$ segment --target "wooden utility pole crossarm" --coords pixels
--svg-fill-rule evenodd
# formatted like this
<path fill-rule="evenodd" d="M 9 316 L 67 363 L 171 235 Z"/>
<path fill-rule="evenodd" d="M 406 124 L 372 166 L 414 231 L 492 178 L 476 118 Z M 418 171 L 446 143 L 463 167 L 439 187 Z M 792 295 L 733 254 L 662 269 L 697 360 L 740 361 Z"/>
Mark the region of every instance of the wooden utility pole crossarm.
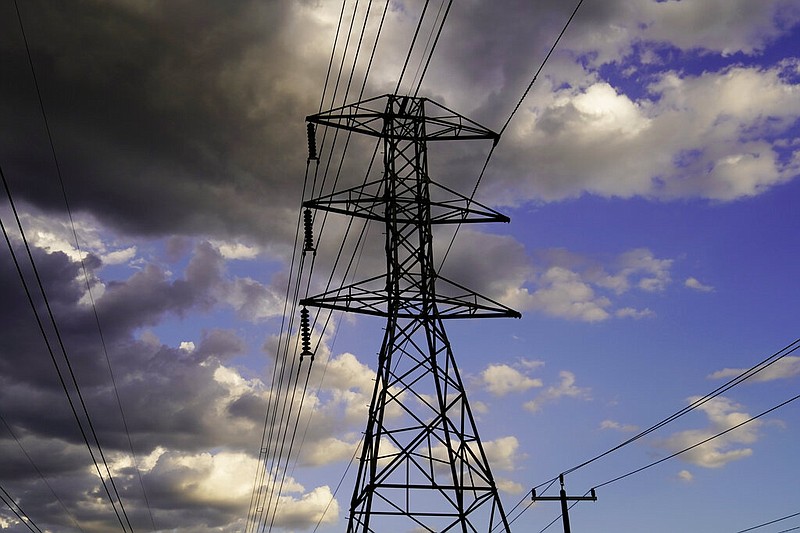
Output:
<path fill-rule="evenodd" d="M 561 506 L 563 527 L 564 533 L 571 533 L 571 531 L 568 512 L 569 508 L 567 504 L 568 501 L 596 501 L 597 499 L 595 489 L 591 489 L 590 496 L 567 496 L 564 484 L 564 477 L 562 473 L 559 477 L 561 487 L 559 496 L 537 496 L 536 489 L 532 489 L 532 501 L 561 501 Z"/>

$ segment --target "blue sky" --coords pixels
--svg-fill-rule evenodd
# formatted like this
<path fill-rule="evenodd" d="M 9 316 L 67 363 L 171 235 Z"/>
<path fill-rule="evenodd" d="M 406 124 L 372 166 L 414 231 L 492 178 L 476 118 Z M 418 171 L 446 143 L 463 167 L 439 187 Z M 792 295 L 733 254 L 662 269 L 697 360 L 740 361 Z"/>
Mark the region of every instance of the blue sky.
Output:
<path fill-rule="evenodd" d="M 791 0 L 586 1 L 501 138 L 479 187 L 476 199 L 511 216 L 511 223 L 461 229 L 442 274 L 521 311 L 524 318 L 447 323 L 447 328 L 505 507 L 510 510 L 532 488 L 632 437 L 799 338 L 796 322 L 800 180 L 800 8 Z M 22 3 L 21 13 L 79 242 L 76 248 L 13 4 L 0 8 L 0 117 L 0 160 L 89 411 L 135 530 L 191 532 L 244 530 L 267 408 L 281 395 L 271 385 L 292 261 L 306 159 L 305 117 L 318 111 L 342 2 L 135 2 L 116 0 L 63 6 L 47 1 Z M 734 532 L 796 513 L 798 403 L 793 402 L 694 450 L 597 490 L 598 502 L 579 504 L 570 511 L 573 531 Z M 119 526 L 91 463 L 6 247 L 0 261 L 4 301 L 0 372 L 0 484 L 43 531 L 112 531 Z M 383 325 L 380 319 L 335 315 L 320 341 L 301 414 L 302 444 L 294 450 L 273 530 L 338 532 L 344 529 L 355 469 L 345 470 L 363 431 Z M 499 131 L 573 9 L 561 1 L 526 2 L 454 2 L 419 93 Z M 567 491 L 578 495 L 764 412 L 797 395 L 800 356 L 792 355 L 681 418 L 566 477 Z M 392 0 L 363 97 L 393 92 L 424 2 Z M 431 145 L 431 178 L 469 195 L 489 150 L 489 143 L 441 143 Z M 347 221 L 332 216 L 320 241 L 310 291 L 324 288 Z M 355 36 L 346 50 L 342 36 L 333 52 L 345 70 L 338 94 L 326 90 L 323 107 L 357 100 L 367 62 L 360 56 L 349 95 L 343 88 L 353 64 Z M 361 180 L 373 146 L 355 137 L 344 164 L 340 188 Z M 516 518 L 512 531 L 539 531 L 560 514 L 557 503 L 542 501 Z M 381 230 L 372 227 L 359 261 L 358 278 L 376 274 L 383 266 Z M 0 212 L 18 258 L 26 257 L 7 197 Z M 365 19 L 366 5 L 344 1 L 345 27 L 355 12 L 354 36 Z M 367 20 L 365 47 L 372 47 L 383 2 L 375 2 Z M 0 530 L 27 531 L 7 507 L 0 507 Z M 795 517 L 757 530 L 776 533 L 800 525 Z M 440 2 L 431 2 L 422 34 L 429 35 Z M 450 235 L 437 233 L 439 258 Z M 410 63 L 413 72 L 424 55 L 417 47 Z M 95 310 L 108 351 L 100 344 Z M 414 90 L 407 77 L 400 91 Z"/>

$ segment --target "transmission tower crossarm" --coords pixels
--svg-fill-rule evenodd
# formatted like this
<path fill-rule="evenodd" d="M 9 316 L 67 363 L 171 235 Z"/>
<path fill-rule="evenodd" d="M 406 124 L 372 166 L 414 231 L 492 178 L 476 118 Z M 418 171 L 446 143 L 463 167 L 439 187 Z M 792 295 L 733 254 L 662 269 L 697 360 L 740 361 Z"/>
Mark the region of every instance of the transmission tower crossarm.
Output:
<path fill-rule="evenodd" d="M 435 102 L 422 98 L 401 97 L 387 94 L 305 117 L 307 122 L 328 126 L 381 138 L 385 138 L 389 135 L 395 140 L 420 141 L 436 141 L 461 139 L 492 140 L 495 145 L 499 140 L 499 134 Z M 401 128 L 388 135 L 384 127 L 385 123 L 399 117 L 424 128 L 424 135 L 418 136 L 418 128 Z M 406 113 L 406 106 L 409 101 L 426 104 L 426 114 L 422 116 L 411 116 Z M 390 104 L 399 102 L 397 109 Z"/>
<path fill-rule="evenodd" d="M 477 318 L 521 318 L 521 313 L 440 276 L 436 278 L 437 284 L 451 287 L 455 294 L 439 294 L 427 300 L 420 295 L 416 287 L 410 286 L 391 296 L 386 294 L 387 275 L 382 275 L 328 291 L 324 293 L 303 299 L 298 303 L 302 306 L 316 307 L 383 317 L 395 316 L 399 318 L 425 318 L 454 319 Z M 433 312 L 426 310 L 426 304 L 433 303 Z M 390 303 L 397 307 L 391 310 Z"/>
<path fill-rule="evenodd" d="M 381 222 L 388 222 L 386 211 L 387 199 L 382 187 L 383 180 L 376 180 L 352 188 L 346 189 L 303 202 L 301 206 Z M 425 206 L 430 212 L 430 224 L 435 225 L 472 223 L 510 222 L 509 217 L 433 181 L 429 181 L 428 186 L 434 190 L 430 193 L 436 196 L 425 201 Z M 420 205 L 420 198 L 410 195 L 393 198 L 393 202 L 400 208 L 395 220 L 401 223 L 416 221 L 409 207 Z"/>

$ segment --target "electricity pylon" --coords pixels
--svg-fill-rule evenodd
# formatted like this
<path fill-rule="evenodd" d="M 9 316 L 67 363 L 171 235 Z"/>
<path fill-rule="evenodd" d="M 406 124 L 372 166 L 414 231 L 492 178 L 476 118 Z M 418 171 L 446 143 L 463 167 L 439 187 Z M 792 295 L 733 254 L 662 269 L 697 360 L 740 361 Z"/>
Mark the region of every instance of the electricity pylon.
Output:
<path fill-rule="evenodd" d="M 385 225 L 386 273 L 302 300 L 301 305 L 386 317 L 386 324 L 357 476 L 349 511 L 348 533 L 425 531 L 430 532 L 508 532 L 509 527 L 444 326 L 445 319 L 489 317 L 520 317 L 519 313 L 440 276 L 433 265 L 433 225 L 484 222 L 509 222 L 507 217 L 430 180 L 427 169 L 427 142 L 481 138 L 497 142 L 498 135 L 472 121 L 424 98 L 386 95 L 307 117 L 308 122 L 378 137 L 383 142 L 384 170 L 380 179 L 303 202 L 303 206 L 381 222 Z"/>

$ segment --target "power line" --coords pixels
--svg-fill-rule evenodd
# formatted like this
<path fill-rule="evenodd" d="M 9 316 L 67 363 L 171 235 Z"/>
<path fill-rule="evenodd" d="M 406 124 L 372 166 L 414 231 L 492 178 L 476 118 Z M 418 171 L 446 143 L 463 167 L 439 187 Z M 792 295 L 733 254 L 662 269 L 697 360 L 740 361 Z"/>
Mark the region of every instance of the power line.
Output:
<path fill-rule="evenodd" d="M 503 125 L 499 132 L 501 136 L 505 131 L 531 90 L 541 72 L 559 43 L 569 26 L 572 22 L 581 6 L 584 0 L 579 0 L 575 8 L 542 62 L 514 108 L 506 121 Z"/>
<path fill-rule="evenodd" d="M 694 410 L 746 380 L 761 372 L 778 361 L 800 349 L 800 337 L 794 341 L 712 391 L 699 398 L 683 408 L 665 418 L 634 436 L 615 446 L 585 461 L 562 472 L 566 475 L 584 467 L 642 438 Z M 537 489 L 553 480 L 549 480 L 536 486 Z"/>
<path fill-rule="evenodd" d="M 560 475 L 566 475 L 591 464 L 636 441 L 692 411 L 737 385 L 759 373 L 800 348 L 800 337 L 798 339 L 787 345 L 709 393 L 669 416 L 629 439 L 573 467 L 563 471 Z M 550 487 L 560 476 L 556 476 L 535 486 L 534 491 L 546 485 Z M 527 495 L 520 500 L 517 506 L 527 500 Z M 655 466 L 656 463 L 646 467 Z M 595 488 L 602 486 L 598 484 Z"/>
<path fill-rule="evenodd" d="M 553 53 L 558 45 L 561 39 L 572 22 L 583 3 L 583 0 L 579 0 L 576 6 L 556 39 L 551 46 L 548 52 L 533 76 L 529 84 L 523 92 L 521 97 L 501 128 L 497 140 L 493 144 L 488 154 L 471 193 L 467 207 L 473 201 L 495 149 L 505 131 L 526 98 Z M 461 223 L 457 224 L 454 232 L 439 264 L 439 270 L 443 266 L 451 250 L 461 226 Z"/>
<path fill-rule="evenodd" d="M 141 472 L 131 438 L 130 433 L 112 367 L 100 320 L 80 244 L 62 173 L 61 168 L 48 118 L 29 45 L 17 0 L 14 0 L 16 14 L 26 51 L 29 66 L 45 128 L 61 191 L 81 266 L 96 324 L 102 349 L 109 373 L 118 407 L 134 465 L 153 529 L 155 532 L 156 526 L 145 488 Z"/>
<path fill-rule="evenodd" d="M 35 533 L 44 533 L 22 509 L 4 488 L 0 484 L 0 500 L 2 500 L 17 517 L 22 524 L 26 526 L 29 530 Z"/>
<path fill-rule="evenodd" d="M 418 94 L 434 53 L 434 51 L 438 43 L 452 4 L 452 0 L 449 0 L 447 7 L 440 24 L 423 69 L 419 79 L 413 96 L 416 97 Z M 444 4 L 444 0 L 440 6 L 440 12 Z M 433 26 L 431 29 L 431 36 L 433 31 Z M 416 74 L 415 72 L 415 81 L 419 68 Z M 437 21 L 439 15 L 437 12 Z M 426 50 L 428 44 L 426 42 Z M 412 86 L 414 81 L 412 80 Z M 435 27 L 435 20 L 434 25 Z M 429 40 L 430 42 L 430 35 Z"/>
<path fill-rule="evenodd" d="M 426 0 L 417 25 L 402 68 L 400 73 L 394 93 L 398 93 L 409 62 L 425 16 L 430 0 Z"/>
<path fill-rule="evenodd" d="M 280 462 L 280 453 L 269 462 L 274 441 L 275 453 L 280 439 L 282 452 L 286 442 L 289 422 L 292 416 L 291 406 L 287 411 L 289 390 L 291 386 L 287 387 L 284 395 L 283 381 L 289 360 L 290 335 L 294 322 L 294 313 L 289 314 L 289 302 L 292 301 L 292 310 L 299 299 L 299 292 L 305 264 L 305 252 L 299 259 L 296 277 L 290 274 L 284 306 L 284 312 L 279 339 L 286 338 L 285 342 L 280 341 L 273 371 L 271 390 L 277 391 L 274 407 L 268 410 L 266 415 L 260 451 L 259 462 L 263 461 L 263 469 L 259 466 L 251 497 L 251 508 L 248 512 L 256 528 L 258 523 L 262 523 L 262 530 L 266 525 L 277 485 L 278 469 Z M 332 96 L 332 101 L 336 98 L 346 59 L 354 24 L 356 19 L 358 4 L 357 0 L 354 7 Z M 321 110 L 324 101 L 335 55 L 336 46 L 342 26 L 346 4 L 345 0 L 341 10 L 333 49 L 331 55 L 320 105 Z M 345 98 L 349 91 L 369 13 L 368 8 L 353 65 L 345 93 Z M 290 272 L 295 273 L 294 266 L 296 262 L 302 215 L 298 214 L 294 250 Z M 307 161 L 303 195 L 305 196 L 311 159 Z M 317 159 L 315 168 L 312 194 L 316 184 L 319 166 Z M 284 419 L 287 425 L 281 436 L 275 434 L 276 428 L 284 425 Z M 330 159 L 325 171 L 321 187 L 323 187 L 330 163 Z M 294 372 L 294 367 L 289 365 L 290 383 Z M 295 379 L 293 398 L 296 393 L 297 380 Z M 267 486 L 263 485 L 268 472 L 271 476 L 266 480 Z M 336 138 L 331 147 L 332 154 Z M 252 522 L 248 518 L 247 528 Z M 310 263 L 312 270 L 314 261 Z M 274 514 L 272 520 L 274 524 Z"/>
<path fill-rule="evenodd" d="M 30 464 L 47 487 L 52 495 L 72 521 L 74 526 L 78 529 L 83 532 L 83 529 L 47 480 L 42 472 L 35 463 L 30 455 L 24 447 L 14 431 L 2 415 L 0 413 L 0 420 L 27 459 Z"/>
<path fill-rule="evenodd" d="M 611 484 L 643 471 L 675 457 L 696 448 L 743 426 L 795 401 L 800 399 L 800 394 L 799 394 L 771 408 L 745 420 L 725 430 L 663 458 L 636 469 L 595 486 L 595 489 Z"/>
<path fill-rule="evenodd" d="M 265 468 L 257 473 L 254 485 L 254 494 L 258 491 L 258 496 L 251 495 L 251 509 L 247 515 L 253 515 L 253 506 L 257 512 L 262 502 L 270 502 L 274 495 L 275 487 L 278 486 L 276 476 L 280 474 L 281 480 L 279 486 L 282 487 L 284 481 L 288 470 L 288 463 L 291 458 L 294 448 L 296 434 L 300 418 L 300 412 L 304 403 L 307 390 L 307 377 L 306 382 L 300 395 L 299 408 L 294 420 L 294 428 L 283 468 L 276 468 L 276 461 L 273 457 L 272 467 L 267 467 L 266 463 L 270 455 L 270 448 L 273 441 L 272 435 L 276 427 L 282 426 L 286 422 L 286 429 L 280 438 L 281 444 L 281 448 L 277 455 L 279 458 L 283 455 L 286 439 L 288 435 L 288 429 L 291 425 L 291 420 L 293 416 L 292 407 L 295 403 L 295 395 L 297 391 L 298 382 L 296 378 L 294 386 L 286 388 L 282 399 L 279 397 L 272 412 L 272 417 L 268 414 L 264 430 L 265 435 L 262 435 L 262 452 L 260 454 L 265 462 Z M 292 331 L 292 327 L 294 315 L 292 314 L 289 319 L 288 329 L 281 328 L 281 338 L 286 331 L 286 343 L 281 343 L 282 348 L 279 353 L 283 354 L 279 357 L 282 362 L 279 370 L 277 367 L 273 373 L 273 381 L 276 375 L 281 375 L 277 389 L 280 391 L 284 390 L 281 383 L 285 372 L 289 350 L 289 341 L 288 332 Z M 360 53 L 370 12 L 371 12 L 372 0 L 368 4 L 357 47 L 354 56 L 353 63 L 343 98 L 345 102 L 350 89 Z M 366 86 L 385 19 L 389 4 L 388 0 L 384 7 L 368 64 L 365 73 L 363 82 L 360 91 L 359 98 L 362 97 Z M 284 311 L 284 320 L 286 319 L 285 314 L 288 309 L 288 301 L 298 302 L 298 290 L 303 275 L 304 265 L 304 257 L 300 261 L 299 266 L 295 280 L 295 292 L 293 298 L 289 298 L 289 294 L 287 291 L 287 298 Z M 263 488 L 257 488 L 259 484 L 259 480 L 268 471 L 272 473 L 270 488 L 266 490 Z M 349 263 L 351 265 L 363 238 L 364 229 L 363 227 L 353 252 L 353 256 Z M 345 61 L 347 45 L 350 41 L 350 36 L 348 35 L 342 60 L 340 65 L 338 78 L 340 79 Z M 332 158 L 334 146 L 331 146 L 331 156 L 328 160 L 328 165 L 325 171 L 320 189 L 324 186 Z M 340 247 L 339 253 L 337 256 L 337 264 L 345 246 L 345 243 L 350 232 L 350 224 Z M 357 2 L 350 24 L 349 32 L 351 34 L 357 12 Z M 342 164 L 340 161 L 333 187 L 335 187 L 342 169 Z M 332 315 L 329 313 L 318 342 L 319 343 Z M 307 275 L 309 284 L 315 261 L 312 258 L 311 265 L 311 269 Z M 323 219 L 320 230 L 320 240 L 325 226 L 326 216 Z M 344 154 L 349 144 L 349 135 L 341 156 L 343 163 Z M 302 447 L 308 427 L 307 425 L 300 442 L 300 449 Z M 265 508 L 261 507 L 262 514 L 271 507 L 271 502 Z M 334 99 L 340 82 L 336 81 L 334 92 Z M 296 235 L 296 243 L 299 236 L 299 216 L 298 218 L 298 227 Z M 288 400 L 289 390 L 293 389 L 291 401 Z M 278 422 L 277 411 L 281 410 L 280 422 Z M 293 367 L 290 371 L 290 381 L 294 371 Z M 328 282 L 329 285 L 333 279 L 333 273 Z M 315 325 L 319 316 L 316 316 L 314 321 Z M 270 426 L 268 433 L 267 431 L 266 424 Z M 287 290 L 292 284 L 291 279 Z M 313 181 L 316 183 L 316 173 Z M 289 270 L 294 272 L 294 266 Z M 276 357 L 276 366 L 278 362 L 278 357 Z M 336 136 L 334 136 L 334 145 L 336 140 Z M 308 287 L 306 287 L 306 295 L 308 292 Z M 312 188 L 312 194 L 315 187 L 314 185 Z M 277 459 L 278 465 L 281 459 Z M 305 186 L 303 196 L 305 197 Z M 318 159 L 316 168 L 318 169 Z M 283 405 L 282 409 L 278 405 Z M 266 515 L 262 517 L 266 520 Z M 323 135 L 323 144 L 325 139 Z M 266 442 L 266 448 L 263 447 Z M 277 493 L 280 494 L 280 488 Z M 274 523 L 274 514 L 272 520 Z M 328 70 L 330 73 L 330 66 Z M 289 406 L 288 410 L 285 408 Z M 331 58 L 333 58 L 333 52 Z"/>
<path fill-rule="evenodd" d="M 103 486 L 123 531 L 133 530 L 108 465 L 75 375 L 41 279 L 25 234 L 7 180 L 0 166 L 0 175 L 32 269 L 53 330 L 82 410 L 85 417 L 102 462 L 111 485 L 111 489 L 103 476 L 86 432 L 66 383 L 65 378 L 59 366 L 53 349 L 36 306 L 5 226 L 0 218 L 0 224 L 5 240 L 31 308 L 34 313 L 40 333 L 44 341 L 77 424 Z M 111 496 L 111 490 L 115 493 L 117 501 Z M 116 509 L 118 502 L 120 509 Z"/>
<path fill-rule="evenodd" d="M 766 522 L 744 529 L 738 531 L 735 533 L 744 533 L 770 525 L 795 517 L 800 516 L 800 511 L 783 517 Z M 798 529 L 797 527 L 792 529 Z M 786 531 L 791 531 L 789 530 L 783 530 Z"/>
<path fill-rule="evenodd" d="M 347 0 L 342 0 L 342 7 L 339 16 L 336 33 L 331 51 L 331 54 L 325 78 L 325 80 L 319 106 L 319 112 L 323 110 L 325 96 L 327 92 L 327 89 L 336 49 L 346 6 Z"/>

